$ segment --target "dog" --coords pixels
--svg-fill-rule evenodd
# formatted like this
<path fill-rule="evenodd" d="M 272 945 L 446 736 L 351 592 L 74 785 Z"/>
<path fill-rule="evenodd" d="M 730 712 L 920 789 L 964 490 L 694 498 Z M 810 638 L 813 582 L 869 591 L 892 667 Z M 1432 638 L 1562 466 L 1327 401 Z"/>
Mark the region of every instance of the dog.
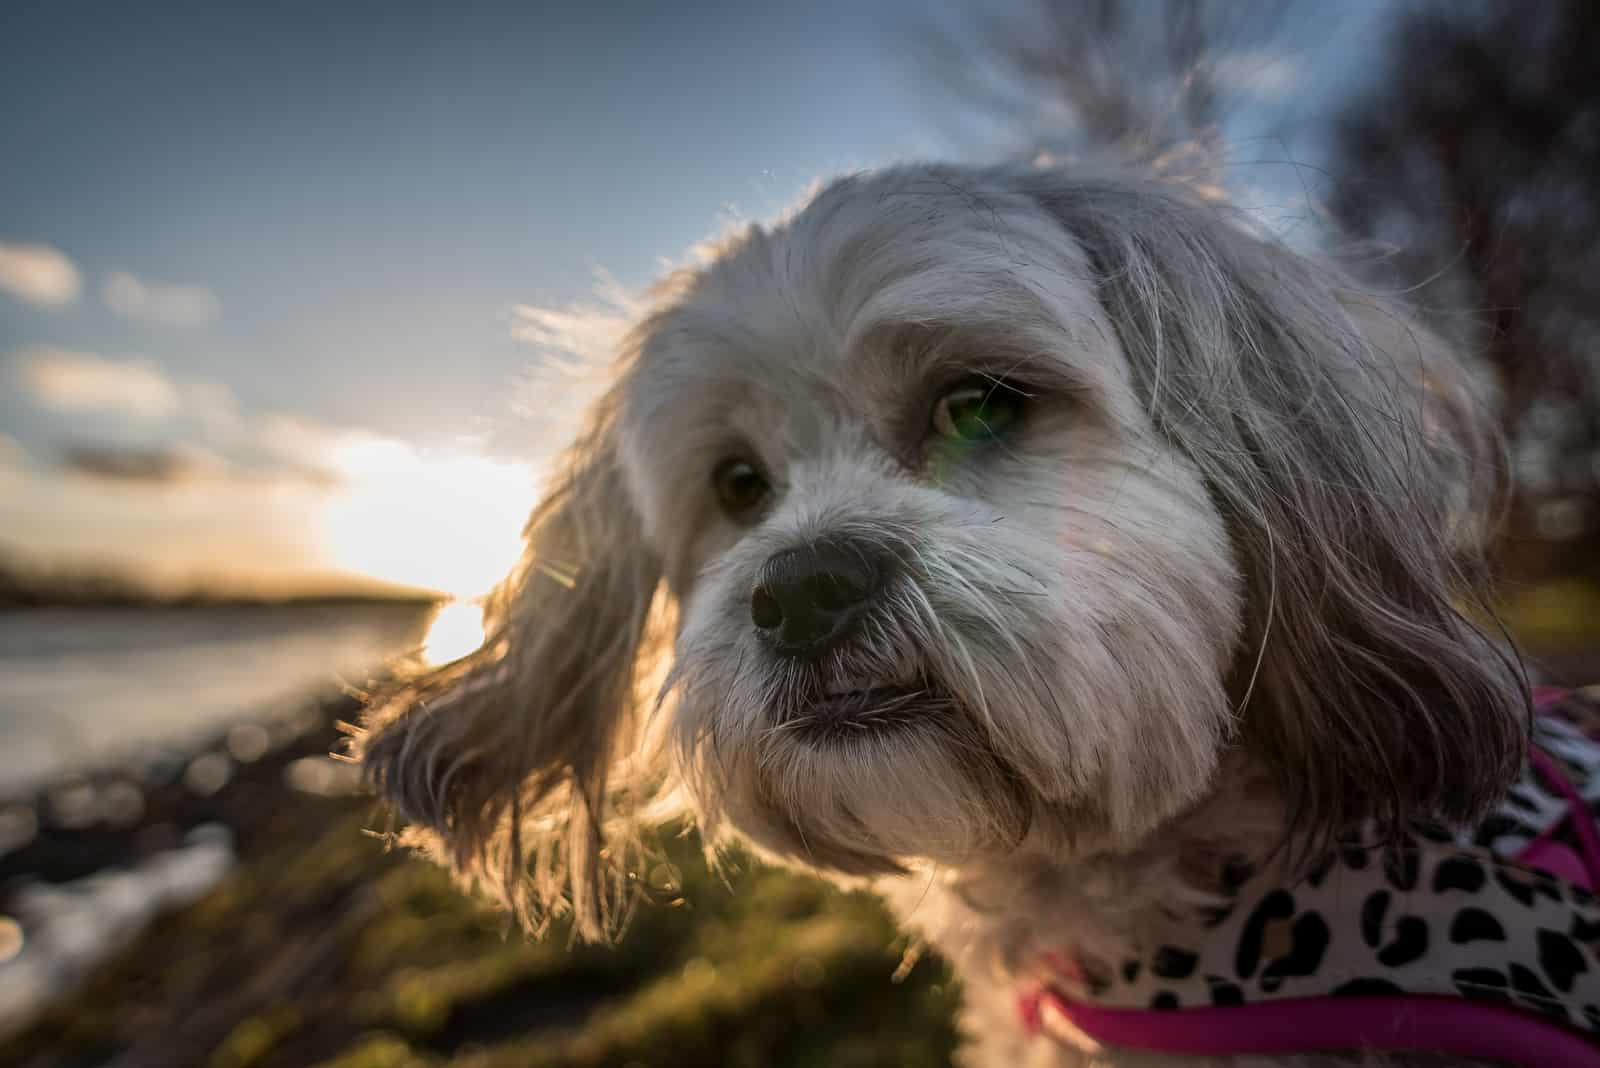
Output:
<path fill-rule="evenodd" d="M 355 748 L 368 775 L 431 853 L 498 894 L 533 927 L 566 910 L 582 936 L 602 938 L 625 905 L 641 825 L 687 811 L 713 844 L 736 838 L 769 859 L 877 890 L 964 978 L 969 1063 L 1143 1063 L 1172 1054 L 1097 1040 L 1082 1019 L 1040 1023 L 1040 990 L 1063 1003 L 1184 969 L 1183 938 L 1245 917 L 1240 887 L 1303 887 L 1359 841 L 1415 870 L 1416 827 L 1471 827 L 1522 773 L 1532 719 L 1528 685 L 1515 654 L 1491 625 L 1481 543 L 1504 472 L 1490 407 L 1466 357 L 1332 260 L 1292 250 L 1186 184 L 1119 165 L 904 166 L 835 180 L 775 225 L 747 227 L 659 286 L 526 528 L 524 557 L 486 607 L 489 641 L 471 657 L 407 681 L 373 706 Z M 1291 910 L 1241 934 L 1285 981 L 1306 930 Z"/>

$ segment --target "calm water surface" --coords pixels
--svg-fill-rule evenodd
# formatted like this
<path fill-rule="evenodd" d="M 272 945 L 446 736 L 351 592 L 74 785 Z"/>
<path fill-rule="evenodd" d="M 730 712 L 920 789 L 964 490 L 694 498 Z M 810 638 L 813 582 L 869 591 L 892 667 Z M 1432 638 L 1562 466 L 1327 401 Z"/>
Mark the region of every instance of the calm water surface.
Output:
<path fill-rule="evenodd" d="M 308 698 L 346 682 L 360 684 L 383 658 L 414 645 L 424 633 L 431 610 L 423 606 L 377 605 L 104 609 L 46 609 L 0 612 L 0 793 L 11 793 L 77 769 L 102 765 L 184 743 L 243 719 L 266 721 L 299 712 Z"/>

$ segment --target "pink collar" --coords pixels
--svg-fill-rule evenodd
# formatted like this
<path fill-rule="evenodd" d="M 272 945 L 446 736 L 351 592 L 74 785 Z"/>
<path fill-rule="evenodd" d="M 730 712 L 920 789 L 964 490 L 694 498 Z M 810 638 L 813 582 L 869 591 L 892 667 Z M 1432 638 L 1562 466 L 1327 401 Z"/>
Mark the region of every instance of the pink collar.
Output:
<path fill-rule="evenodd" d="M 1600 1068 L 1600 908 L 1591 892 L 1600 884 L 1600 838 L 1593 809 L 1600 805 L 1600 747 L 1584 730 L 1600 720 L 1600 697 L 1542 690 L 1528 767 L 1499 810 L 1479 827 L 1455 837 L 1422 828 L 1391 853 L 1346 843 L 1292 886 L 1275 885 L 1269 877 L 1245 876 L 1228 906 L 1202 921 L 1182 945 L 1163 944 L 1112 969 L 1083 967 L 1071 953 L 1047 955 L 1047 980 L 1025 990 L 1019 1003 L 1027 1031 L 1173 1055 L 1279 1054 L 1358 1049 L 1508 1060 L 1519 1064 Z"/>
<path fill-rule="evenodd" d="M 1394 1052 L 1425 1052 L 1526 1065 L 1530 1068 L 1589 1068 L 1600 1065 L 1600 1048 L 1578 1033 L 1515 1008 L 1446 997 L 1408 996 L 1285 999 L 1268 1003 L 1164 1011 L 1110 1008 L 1069 1000 L 1048 986 L 1024 998 L 1020 1010 L 1030 1035 L 1051 1031 L 1046 1009 L 1058 1014 L 1062 1021 L 1099 1044 L 1163 1053 L 1219 1056 L 1247 1054 L 1268 1055 L 1354 1049 Z"/>

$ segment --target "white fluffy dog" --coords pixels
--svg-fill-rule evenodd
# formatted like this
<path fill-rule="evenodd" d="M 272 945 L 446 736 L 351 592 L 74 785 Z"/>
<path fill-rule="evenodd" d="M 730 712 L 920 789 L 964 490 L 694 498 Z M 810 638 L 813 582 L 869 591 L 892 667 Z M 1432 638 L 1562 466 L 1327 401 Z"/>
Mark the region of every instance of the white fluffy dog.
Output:
<path fill-rule="evenodd" d="M 1060 981 L 1086 983 L 1214 908 L 1231 864 L 1299 866 L 1349 828 L 1474 819 L 1519 770 L 1529 707 L 1516 662 L 1475 624 L 1478 524 L 1498 469 L 1494 435 L 1461 362 L 1403 312 L 1332 266 L 1286 249 L 1181 185 L 1116 170 L 910 166 L 832 182 L 789 218 L 727 239 L 708 265 L 670 278 L 624 348 L 612 383 L 527 526 L 525 559 L 490 604 L 491 640 L 480 653 L 413 682 L 374 711 L 359 747 L 367 770 L 408 821 L 469 879 L 496 887 L 529 919 L 570 908 L 582 934 L 600 936 L 626 891 L 635 828 L 685 804 L 713 842 L 735 834 L 771 858 L 874 885 L 954 963 L 966 982 L 974 1061 L 1009 1065 L 1025 1046 L 1068 1064 L 1090 1055 L 1053 1037 L 1028 1039 L 1015 1000 L 1042 961 L 1069 959 Z"/>

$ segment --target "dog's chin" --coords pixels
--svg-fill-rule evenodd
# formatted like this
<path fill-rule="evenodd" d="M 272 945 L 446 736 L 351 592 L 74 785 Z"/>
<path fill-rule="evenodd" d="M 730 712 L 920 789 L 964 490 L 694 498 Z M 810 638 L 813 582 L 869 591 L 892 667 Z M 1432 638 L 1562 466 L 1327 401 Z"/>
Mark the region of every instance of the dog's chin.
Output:
<path fill-rule="evenodd" d="M 934 686 L 921 684 L 866 684 L 833 686 L 782 717 L 778 730 L 792 733 L 817 746 L 845 745 L 872 735 L 885 739 L 900 733 L 940 726 L 941 722 L 959 713 L 953 698 Z"/>
<path fill-rule="evenodd" d="M 950 695 L 928 685 L 836 687 L 793 709 L 722 768 L 722 804 L 733 825 L 765 850 L 817 867 L 853 874 L 895 872 L 915 857 L 956 865 L 1009 851 L 1027 834 L 1035 806 Z"/>

